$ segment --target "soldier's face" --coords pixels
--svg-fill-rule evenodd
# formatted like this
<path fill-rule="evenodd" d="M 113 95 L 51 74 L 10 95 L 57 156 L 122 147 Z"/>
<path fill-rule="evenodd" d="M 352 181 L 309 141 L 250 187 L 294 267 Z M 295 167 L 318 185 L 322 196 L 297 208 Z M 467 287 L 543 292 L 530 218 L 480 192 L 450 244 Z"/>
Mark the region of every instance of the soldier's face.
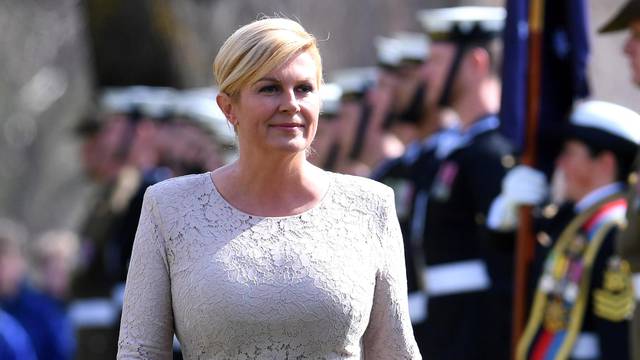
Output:
<path fill-rule="evenodd" d="M 443 42 L 434 42 L 431 47 L 431 54 L 425 65 L 424 71 L 427 84 L 427 104 L 434 107 L 442 94 L 447 76 L 455 55 L 456 47 L 453 43 Z"/>
<path fill-rule="evenodd" d="M 566 184 L 566 196 L 568 200 L 579 201 L 592 190 L 592 182 L 594 171 L 597 171 L 597 160 L 592 157 L 590 152 L 586 145 L 579 141 L 573 140 L 567 140 L 561 153 L 557 160 L 557 167 L 561 172 L 564 177 Z"/>
<path fill-rule="evenodd" d="M 640 87 L 640 19 L 632 21 L 629 26 L 629 35 L 625 43 L 624 52 L 627 56 L 629 60 L 629 64 L 631 69 L 633 82 Z"/>

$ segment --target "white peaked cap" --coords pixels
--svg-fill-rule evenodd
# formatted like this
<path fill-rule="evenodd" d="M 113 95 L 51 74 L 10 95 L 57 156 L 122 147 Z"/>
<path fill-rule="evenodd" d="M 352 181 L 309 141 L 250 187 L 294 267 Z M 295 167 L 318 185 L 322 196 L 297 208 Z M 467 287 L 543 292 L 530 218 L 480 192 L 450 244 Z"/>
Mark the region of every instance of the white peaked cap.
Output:
<path fill-rule="evenodd" d="M 354 93 L 361 93 L 366 90 L 367 87 L 376 83 L 378 73 L 376 67 L 359 67 L 357 68 L 351 68 L 335 71 L 330 78 L 332 82 L 338 85 L 341 89 L 343 94 Z"/>
<path fill-rule="evenodd" d="M 339 111 L 341 102 L 342 90 L 337 84 L 331 83 L 326 83 L 320 87 L 320 95 L 322 103 L 321 110 L 321 114 L 330 115 L 336 115 Z"/>
<path fill-rule="evenodd" d="M 112 113 L 129 113 L 133 111 L 138 111 L 143 115 L 152 118 L 162 118 L 171 114 L 173 103 L 173 98 L 176 92 L 174 89 L 166 87 L 134 86 L 129 87 L 109 88 L 104 90 L 100 99 L 100 107 L 103 112 Z"/>
<path fill-rule="evenodd" d="M 455 7 L 430 9 L 420 10 L 417 15 L 419 21 L 427 33 L 449 33 L 456 25 L 463 33 L 471 31 L 476 24 L 485 32 L 500 32 L 504 27 L 504 23 L 506 16 L 506 10 L 502 7 L 478 6 L 459 6 Z"/>
<path fill-rule="evenodd" d="M 398 39 L 387 37 L 377 36 L 374 41 L 376 48 L 377 56 L 379 64 L 395 67 L 399 65 L 401 60 L 401 45 Z"/>
<path fill-rule="evenodd" d="M 429 54 L 429 39 L 424 33 L 399 32 L 393 35 L 398 42 L 398 43 L 401 60 L 419 60 L 423 61 L 426 60 Z"/>
<path fill-rule="evenodd" d="M 570 120 L 571 124 L 575 126 L 595 129 L 615 136 L 635 144 L 640 144 L 640 115 L 634 111 L 620 105 L 603 101 L 590 100 L 577 105 L 571 115 Z"/>
<path fill-rule="evenodd" d="M 200 88 L 184 90 L 175 97 L 174 102 L 174 115 L 193 121 L 198 125 L 212 132 L 215 138 L 224 143 L 233 143 L 235 140 L 235 135 L 224 114 L 216 103 L 216 98 L 218 91 L 216 88 L 211 87 L 207 88 Z"/>

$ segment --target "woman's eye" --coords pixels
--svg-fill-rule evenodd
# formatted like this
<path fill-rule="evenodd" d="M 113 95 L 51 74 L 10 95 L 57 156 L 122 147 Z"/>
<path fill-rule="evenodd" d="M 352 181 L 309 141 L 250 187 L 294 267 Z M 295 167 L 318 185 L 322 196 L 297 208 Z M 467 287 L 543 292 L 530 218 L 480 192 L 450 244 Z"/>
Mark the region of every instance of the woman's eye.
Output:
<path fill-rule="evenodd" d="M 259 89 L 259 92 L 264 93 L 271 94 L 269 93 L 274 93 L 278 91 L 278 87 L 275 85 L 266 85 L 268 86 L 264 86 Z"/>
<path fill-rule="evenodd" d="M 313 86 L 309 85 L 301 85 L 298 87 L 298 91 L 305 93 L 309 93 L 314 91 L 314 90 Z"/>

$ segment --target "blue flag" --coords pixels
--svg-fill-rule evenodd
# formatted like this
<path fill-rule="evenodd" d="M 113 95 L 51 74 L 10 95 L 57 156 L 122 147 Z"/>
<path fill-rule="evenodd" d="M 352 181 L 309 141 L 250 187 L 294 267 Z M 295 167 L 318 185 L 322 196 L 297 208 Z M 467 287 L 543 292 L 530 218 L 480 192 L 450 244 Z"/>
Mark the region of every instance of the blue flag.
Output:
<path fill-rule="evenodd" d="M 531 0 L 507 0 L 507 16 L 504 34 L 503 88 L 501 110 L 502 132 L 511 140 L 519 151 L 523 151 L 525 144 L 527 107 L 529 103 L 539 105 L 539 117 L 537 121 L 537 167 L 548 173 L 552 171 L 555 159 L 560 149 L 562 139 L 559 135 L 562 126 L 571 110 L 575 100 L 589 96 L 589 89 L 586 69 L 589 53 L 587 7 L 584 0 L 544 1 L 544 20 L 542 28 L 542 49 L 539 59 L 530 59 L 530 35 L 529 12 Z M 528 93 L 530 61 L 540 61 L 542 68 L 540 81 L 540 97 L 532 100 Z"/>

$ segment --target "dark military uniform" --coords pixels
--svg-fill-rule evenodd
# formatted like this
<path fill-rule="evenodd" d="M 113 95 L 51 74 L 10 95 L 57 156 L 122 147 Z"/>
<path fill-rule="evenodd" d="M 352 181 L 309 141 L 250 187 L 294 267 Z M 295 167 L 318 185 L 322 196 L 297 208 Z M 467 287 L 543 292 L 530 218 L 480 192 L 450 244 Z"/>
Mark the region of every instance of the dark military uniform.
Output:
<path fill-rule="evenodd" d="M 491 234 L 485 225 L 486 215 L 492 201 L 500 192 L 502 179 L 509 167 L 513 166 L 512 146 L 498 132 L 499 121 L 495 115 L 488 115 L 474 122 L 461 139 L 457 148 L 441 162 L 429 193 L 424 235 L 424 247 L 427 269 L 425 273 L 426 288 L 429 296 L 427 330 L 424 357 L 432 359 L 507 359 L 509 355 L 508 339 L 510 334 L 513 244 L 513 234 Z"/>
<path fill-rule="evenodd" d="M 517 350 L 517 359 L 567 359 L 571 358 L 590 359 L 629 359 L 628 320 L 634 306 L 630 270 L 627 263 L 614 255 L 614 237 L 624 218 L 626 203 L 621 192 L 612 189 L 613 194 L 601 193 L 595 203 L 575 216 L 555 241 L 553 246 L 544 259 L 532 308 L 524 335 L 519 342 Z"/>
<path fill-rule="evenodd" d="M 81 267 L 72 284 L 73 301 L 70 308 L 72 317 L 76 322 L 77 332 L 77 358 L 82 359 L 112 359 L 116 357 L 119 320 L 118 313 L 118 304 L 112 301 L 112 293 L 118 281 L 113 272 L 113 257 L 112 253 L 111 240 L 125 213 L 128 204 L 134 196 L 140 179 L 139 174 L 134 169 L 126 168 L 120 172 L 115 184 L 106 187 L 98 196 L 95 203 L 90 212 L 80 233 L 82 238 L 81 251 Z"/>
<path fill-rule="evenodd" d="M 403 236 L 405 249 L 409 298 L 409 309 L 415 337 L 421 352 L 425 351 L 424 346 L 427 295 L 424 288 L 422 274 L 425 263 L 422 242 L 423 227 L 429 188 L 437 167 L 438 159 L 436 155 L 438 140 L 441 134 L 437 133 L 431 136 L 425 141 L 411 143 L 403 156 L 388 161 L 373 173 L 372 178 L 386 184 L 394 189 L 397 213 Z"/>
<path fill-rule="evenodd" d="M 636 293 L 636 309 L 639 309 L 640 291 L 640 181 L 638 181 L 638 171 L 631 176 L 630 189 L 627 195 L 628 206 L 627 217 L 627 226 L 619 232 L 616 241 L 616 252 L 625 258 L 629 262 L 634 281 L 634 286 Z M 640 321 L 640 311 L 635 310 L 630 332 L 630 342 L 632 347 L 633 359 L 640 359 Z"/>

